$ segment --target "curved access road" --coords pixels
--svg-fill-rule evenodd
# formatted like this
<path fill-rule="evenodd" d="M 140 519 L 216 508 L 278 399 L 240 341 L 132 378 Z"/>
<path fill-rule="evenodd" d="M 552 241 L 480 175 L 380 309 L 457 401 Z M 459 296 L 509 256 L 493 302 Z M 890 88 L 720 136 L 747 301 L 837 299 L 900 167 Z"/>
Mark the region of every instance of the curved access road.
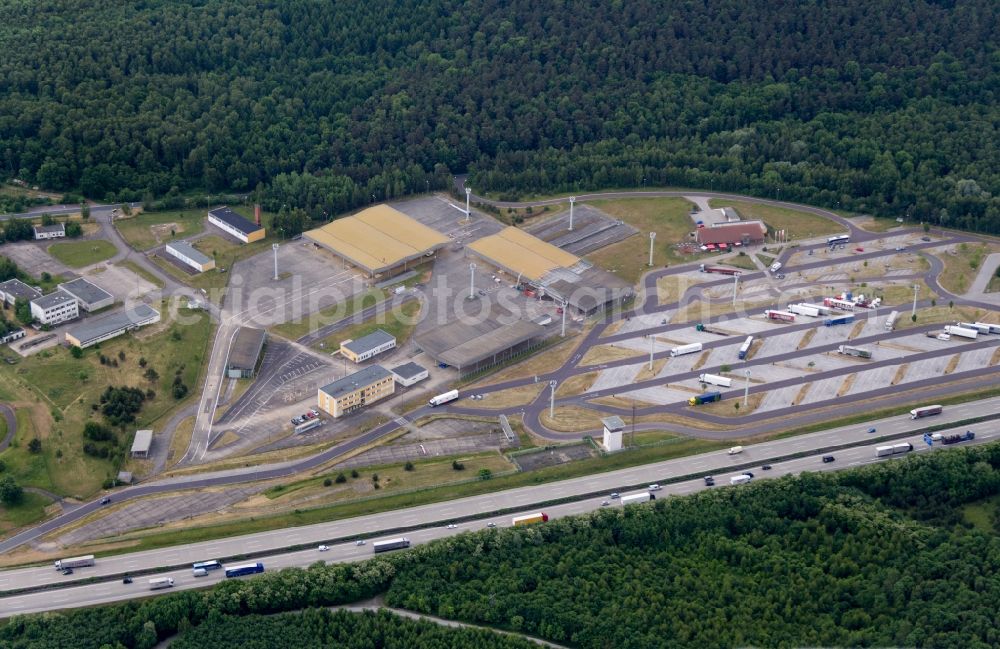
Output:
<path fill-rule="evenodd" d="M 5 451 L 9 446 L 17 430 L 17 422 L 15 413 L 9 405 L 5 404 L 0 404 L 0 415 L 2 415 L 6 424 L 6 433 L 0 443 L 0 452 Z"/>

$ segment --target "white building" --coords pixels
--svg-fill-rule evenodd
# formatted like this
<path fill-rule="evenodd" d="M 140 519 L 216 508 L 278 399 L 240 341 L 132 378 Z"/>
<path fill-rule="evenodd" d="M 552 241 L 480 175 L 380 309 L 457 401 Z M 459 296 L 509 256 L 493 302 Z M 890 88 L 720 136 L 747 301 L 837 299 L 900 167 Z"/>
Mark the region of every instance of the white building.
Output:
<path fill-rule="evenodd" d="M 377 329 L 371 333 L 355 340 L 341 341 L 340 346 L 340 353 L 355 363 L 360 363 L 396 347 L 397 342 L 395 337 L 381 329 Z"/>
<path fill-rule="evenodd" d="M 11 279 L 0 283 L 0 297 L 9 305 L 14 306 L 18 298 L 30 301 L 36 299 L 42 296 L 41 291 L 36 288 L 32 287 L 17 279 Z"/>
<path fill-rule="evenodd" d="M 41 240 L 59 238 L 63 238 L 66 236 L 65 231 L 65 225 L 62 223 L 45 226 L 41 225 L 33 227 L 35 240 Z"/>
<path fill-rule="evenodd" d="M 186 242 L 178 241 L 167 244 L 165 249 L 168 254 L 173 257 L 199 272 L 203 272 L 215 268 L 215 263 L 214 259 L 202 253 Z"/>
<path fill-rule="evenodd" d="M 76 299 L 79 303 L 79 307 L 88 312 L 93 312 L 105 308 L 114 304 L 114 296 L 96 285 L 83 278 L 79 278 L 68 282 L 59 284 L 58 288 Z"/>
<path fill-rule="evenodd" d="M 621 450 L 624 423 L 620 417 L 616 416 L 605 418 L 602 419 L 603 429 L 603 437 L 602 444 L 607 452 L 613 452 Z"/>
<path fill-rule="evenodd" d="M 77 299 L 60 290 L 54 292 L 32 300 L 30 306 L 32 315 L 43 325 L 54 325 L 80 317 Z"/>
<path fill-rule="evenodd" d="M 393 376 L 396 383 L 402 386 L 407 387 L 411 386 L 418 382 L 427 378 L 429 374 L 427 369 L 413 362 L 409 362 L 404 364 L 390 369 L 390 372 Z"/>

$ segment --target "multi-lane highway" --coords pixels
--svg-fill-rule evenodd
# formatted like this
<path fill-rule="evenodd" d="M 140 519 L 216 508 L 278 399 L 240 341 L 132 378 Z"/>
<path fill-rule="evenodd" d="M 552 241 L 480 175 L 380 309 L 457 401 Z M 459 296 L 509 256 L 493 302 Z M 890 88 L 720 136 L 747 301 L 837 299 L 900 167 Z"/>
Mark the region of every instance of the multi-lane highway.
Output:
<path fill-rule="evenodd" d="M 544 506 L 545 513 L 554 518 L 585 513 L 602 507 L 611 491 L 643 490 L 646 483 L 659 482 L 663 485 L 658 497 L 689 494 L 706 488 L 702 475 L 713 474 L 721 488 L 748 467 L 758 480 L 809 471 L 828 471 L 897 459 L 875 457 L 876 446 L 863 426 L 747 446 L 742 454 L 732 456 L 723 451 L 562 482 L 337 522 L 189 545 L 181 547 L 98 559 L 97 566 L 77 569 L 72 576 L 64 577 L 50 565 L 0 573 L 0 588 L 7 590 L 62 584 L 66 586 L 0 598 L 0 617 L 119 601 L 154 594 L 148 590 L 148 576 L 135 576 L 133 584 L 123 584 L 118 575 L 163 566 L 176 567 L 155 575 L 174 578 L 175 590 L 206 587 L 225 579 L 222 569 L 194 578 L 189 563 L 248 553 L 260 553 L 294 544 L 308 544 L 308 548 L 253 558 L 265 564 L 267 570 L 307 566 L 317 561 L 338 562 L 358 561 L 372 557 L 370 541 L 360 546 L 353 540 L 332 544 L 328 552 L 321 552 L 312 544 L 411 525 L 424 526 L 404 532 L 414 545 L 472 530 L 509 526 L 512 515 L 539 508 L 533 504 L 543 500 L 582 495 L 582 499 Z M 979 444 L 1000 439 L 1000 429 L 991 423 L 968 427 L 976 431 L 976 439 L 962 445 Z M 501 508 L 515 511 L 471 521 L 458 522 L 455 528 L 446 527 L 447 521 Z M 912 443 L 915 453 L 937 452 L 945 446 L 926 447 L 919 433 L 901 439 Z M 836 447 L 863 440 L 860 445 L 828 451 L 837 459 L 827 464 L 811 449 Z M 908 427 L 894 420 L 876 423 L 879 435 Z M 109 579 L 97 584 L 79 584 L 80 580 L 104 575 Z M 665 480 L 678 475 L 695 477 L 664 485 Z M 966 426 L 940 431 L 946 434 L 965 432 Z M 772 459 L 807 452 L 805 456 L 779 461 Z M 771 463 L 772 470 L 760 470 L 763 463 Z M 621 507 L 617 500 L 611 500 L 608 507 Z"/>

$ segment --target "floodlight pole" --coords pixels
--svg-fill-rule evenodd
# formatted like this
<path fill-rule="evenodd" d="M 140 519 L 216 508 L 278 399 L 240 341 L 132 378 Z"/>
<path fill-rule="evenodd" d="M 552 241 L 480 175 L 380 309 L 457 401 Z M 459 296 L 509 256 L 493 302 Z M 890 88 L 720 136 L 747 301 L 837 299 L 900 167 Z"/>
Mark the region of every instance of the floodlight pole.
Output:
<path fill-rule="evenodd" d="M 748 368 L 745 372 L 746 383 L 745 384 L 744 404 L 744 408 L 747 408 L 748 404 L 748 394 L 751 375 L 751 372 Z"/>
<path fill-rule="evenodd" d="M 649 256 L 649 260 L 648 264 L 651 268 L 653 265 L 653 261 L 654 243 L 656 236 L 656 232 L 650 232 L 649 236 L 650 240 Z"/>
<path fill-rule="evenodd" d="M 276 282 L 279 278 L 278 269 L 278 261 L 277 256 L 279 245 L 280 244 L 274 243 L 272 247 L 274 255 L 274 279 Z"/>
<path fill-rule="evenodd" d="M 475 263 L 470 263 L 469 267 L 470 269 L 470 293 L 469 300 L 474 299 L 475 295 L 474 279 L 476 267 L 477 267 Z"/>
<path fill-rule="evenodd" d="M 557 381 L 551 380 L 549 384 L 551 390 L 550 397 L 550 419 L 554 419 L 554 397 L 557 384 Z"/>
<path fill-rule="evenodd" d="M 648 335 L 650 344 L 649 349 L 649 371 L 652 373 L 653 367 L 655 336 L 651 334 Z"/>
<path fill-rule="evenodd" d="M 737 295 L 740 276 L 738 273 L 734 275 L 734 286 L 733 305 L 734 311 L 736 307 Z"/>
<path fill-rule="evenodd" d="M 570 202 L 569 231 L 573 231 L 574 210 L 574 206 L 576 198 L 574 195 L 569 198 Z"/>
<path fill-rule="evenodd" d="M 915 316 L 917 302 L 919 290 L 919 285 L 913 285 L 914 292 L 914 296 L 912 309 L 911 316 Z"/>
<path fill-rule="evenodd" d="M 568 305 L 568 301 L 563 299 L 562 304 L 562 314 L 561 333 L 561 337 L 565 337 L 566 333 L 566 313 Z"/>
<path fill-rule="evenodd" d="M 471 188 L 467 187 L 465 188 L 466 200 L 466 217 L 465 221 L 468 222 L 470 218 L 471 212 L 470 208 Z"/>

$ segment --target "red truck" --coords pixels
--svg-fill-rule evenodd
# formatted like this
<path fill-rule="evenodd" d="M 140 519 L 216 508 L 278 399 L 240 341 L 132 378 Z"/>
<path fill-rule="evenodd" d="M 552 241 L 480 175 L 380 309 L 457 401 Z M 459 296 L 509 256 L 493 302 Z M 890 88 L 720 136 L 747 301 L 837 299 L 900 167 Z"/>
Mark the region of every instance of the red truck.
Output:
<path fill-rule="evenodd" d="M 700 272 L 711 273 L 715 273 L 733 276 L 739 276 L 743 272 L 739 269 L 718 266 L 708 266 L 704 264 L 700 264 Z"/>

